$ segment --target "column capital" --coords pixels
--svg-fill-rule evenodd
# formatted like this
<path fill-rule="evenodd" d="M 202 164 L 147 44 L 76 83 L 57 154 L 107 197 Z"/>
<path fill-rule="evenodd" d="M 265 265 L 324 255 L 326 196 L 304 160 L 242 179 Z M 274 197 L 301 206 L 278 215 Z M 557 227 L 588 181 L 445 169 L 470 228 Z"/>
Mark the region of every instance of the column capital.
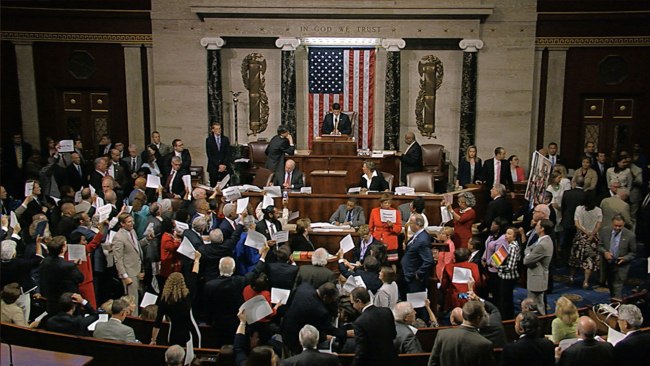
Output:
<path fill-rule="evenodd" d="M 297 38 L 293 37 L 279 37 L 275 42 L 276 47 L 281 48 L 282 51 L 295 51 L 297 47 L 301 44 L 301 40 Z"/>
<path fill-rule="evenodd" d="M 483 41 L 479 39 L 464 39 L 459 42 L 459 47 L 465 52 L 478 52 L 484 45 Z"/>
<path fill-rule="evenodd" d="M 405 47 L 406 44 L 404 39 L 400 38 L 386 38 L 381 40 L 381 46 L 387 50 L 389 52 L 398 52 Z"/>
<path fill-rule="evenodd" d="M 224 39 L 220 37 L 205 37 L 200 40 L 200 44 L 208 50 L 218 50 L 222 48 L 225 44 L 226 43 Z"/>

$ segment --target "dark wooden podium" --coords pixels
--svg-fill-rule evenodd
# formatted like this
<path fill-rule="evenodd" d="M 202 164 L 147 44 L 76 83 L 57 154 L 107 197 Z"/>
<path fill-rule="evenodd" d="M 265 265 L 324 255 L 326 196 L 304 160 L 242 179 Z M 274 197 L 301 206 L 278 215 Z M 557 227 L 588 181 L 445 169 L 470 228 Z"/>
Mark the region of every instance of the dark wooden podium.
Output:
<path fill-rule="evenodd" d="M 347 170 L 313 170 L 310 174 L 310 180 L 312 187 L 312 194 L 344 194 L 347 189 L 346 181 L 347 175 Z"/>
<path fill-rule="evenodd" d="M 355 141 L 346 135 L 342 135 L 338 136 L 334 135 L 326 135 L 324 136 L 316 137 L 312 144 L 312 155 L 327 155 L 331 156 L 352 155 L 352 156 L 357 155 L 357 146 Z"/>

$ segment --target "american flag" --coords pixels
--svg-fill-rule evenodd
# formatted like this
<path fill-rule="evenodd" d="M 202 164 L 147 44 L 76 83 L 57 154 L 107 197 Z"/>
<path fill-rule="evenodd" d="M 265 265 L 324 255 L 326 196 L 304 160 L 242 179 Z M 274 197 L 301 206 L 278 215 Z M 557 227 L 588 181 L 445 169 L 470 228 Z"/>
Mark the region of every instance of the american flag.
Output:
<path fill-rule="evenodd" d="M 362 149 L 371 149 L 374 120 L 374 101 L 375 61 L 376 53 L 375 49 L 312 48 L 311 48 L 308 55 L 309 69 L 309 145 L 311 149 L 313 138 L 321 135 L 323 116 L 330 110 L 333 103 L 340 103 L 342 111 L 353 111 L 358 113 L 357 125 L 358 147 Z"/>

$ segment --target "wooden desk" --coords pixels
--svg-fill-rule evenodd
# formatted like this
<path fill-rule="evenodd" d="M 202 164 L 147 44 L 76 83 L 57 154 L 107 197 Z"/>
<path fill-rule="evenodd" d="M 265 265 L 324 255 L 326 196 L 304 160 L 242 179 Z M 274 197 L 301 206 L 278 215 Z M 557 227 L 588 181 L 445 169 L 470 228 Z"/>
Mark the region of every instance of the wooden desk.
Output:
<path fill-rule="evenodd" d="M 312 154 L 317 155 L 333 155 L 337 156 L 342 155 L 357 155 L 357 147 L 356 142 L 349 138 L 348 136 L 343 135 L 341 136 L 324 136 L 318 137 L 313 141 L 312 148 Z"/>
<path fill-rule="evenodd" d="M 93 357 L 85 356 L 74 354 L 60 352 L 48 351 L 40 349 L 12 345 L 13 363 L 17 365 L 59 366 L 62 365 L 66 366 L 89 365 L 93 363 Z M 9 346 L 2 342 L 0 355 L 1 365 L 10 365 L 10 357 Z"/>
<path fill-rule="evenodd" d="M 312 189 L 312 193 L 319 194 L 332 194 L 340 192 L 340 188 L 346 186 L 347 170 L 334 171 L 322 170 L 315 170 L 310 173 L 310 182 Z"/>
<path fill-rule="evenodd" d="M 349 155 L 343 156 L 321 155 L 312 154 L 310 155 L 295 155 L 291 157 L 296 163 L 297 168 L 302 171 L 305 176 L 310 177 L 312 171 L 318 170 L 341 171 L 346 169 L 347 173 L 344 186 L 337 187 L 334 193 L 338 193 L 342 194 L 346 193 L 348 188 L 358 186 L 362 172 L 362 168 L 363 162 L 367 160 L 375 163 L 378 170 L 392 174 L 398 179 L 399 173 L 400 162 L 399 158 L 393 155 L 380 158 L 373 158 L 365 156 Z M 306 184 L 312 187 L 313 190 L 317 189 L 310 180 Z"/>

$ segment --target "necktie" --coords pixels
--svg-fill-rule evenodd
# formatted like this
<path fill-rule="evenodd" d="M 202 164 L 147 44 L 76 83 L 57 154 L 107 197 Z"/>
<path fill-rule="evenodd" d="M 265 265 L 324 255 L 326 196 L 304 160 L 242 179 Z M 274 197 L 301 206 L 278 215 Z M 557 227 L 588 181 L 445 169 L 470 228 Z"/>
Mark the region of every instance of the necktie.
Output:
<path fill-rule="evenodd" d="M 132 163 L 132 172 L 135 172 L 136 170 L 136 158 L 132 157 L 131 161 Z"/>
<path fill-rule="evenodd" d="M 216 141 L 218 149 L 219 151 L 220 149 L 220 135 L 217 135 L 216 137 Z"/>
<path fill-rule="evenodd" d="M 22 146 L 18 145 L 15 149 L 16 153 L 17 167 L 22 170 L 23 160 Z"/>
<path fill-rule="evenodd" d="M 338 126 L 339 118 L 340 117 L 336 116 L 334 118 L 334 130 L 338 130 Z"/>
<path fill-rule="evenodd" d="M 650 202 L 650 192 L 645 198 L 642 205 L 643 208 L 647 207 Z"/>
<path fill-rule="evenodd" d="M 290 186 L 291 178 L 291 173 L 286 173 L 286 176 L 284 184 L 288 186 Z"/>
<path fill-rule="evenodd" d="M 76 168 L 78 173 L 80 177 L 82 177 L 82 173 L 81 169 L 79 165 L 76 165 Z"/>
<path fill-rule="evenodd" d="M 612 234 L 610 242 L 610 251 L 614 259 L 615 260 L 618 256 L 620 233 L 617 233 L 613 231 Z"/>
<path fill-rule="evenodd" d="M 140 249 L 138 243 L 138 242 L 133 231 L 130 231 L 129 233 L 134 246 L 134 247 L 138 253 L 140 253 Z"/>
<path fill-rule="evenodd" d="M 351 222 L 352 220 L 352 210 L 347 211 L 346 222 Z"/>
<path fill-rule="evenodd" d="M 166 186 L 169 187 L 169 190 L 171 193 L 172 189 L 171 184 L 172 184 L 174 176 L 175 176 L 176 170 L 172 170 L 172 171 L 169 176 L 167 181 Z"/>
<path fill-rule="evenodd" d="M 497 184 L 501 183 L 500 182 L 500 174 L 501 168 L 500 170 L 501 161 L 499 160 L 495 160 L 495 171 L 494 175 L 495 175 L 494 179 L 494 183 Z"/>

